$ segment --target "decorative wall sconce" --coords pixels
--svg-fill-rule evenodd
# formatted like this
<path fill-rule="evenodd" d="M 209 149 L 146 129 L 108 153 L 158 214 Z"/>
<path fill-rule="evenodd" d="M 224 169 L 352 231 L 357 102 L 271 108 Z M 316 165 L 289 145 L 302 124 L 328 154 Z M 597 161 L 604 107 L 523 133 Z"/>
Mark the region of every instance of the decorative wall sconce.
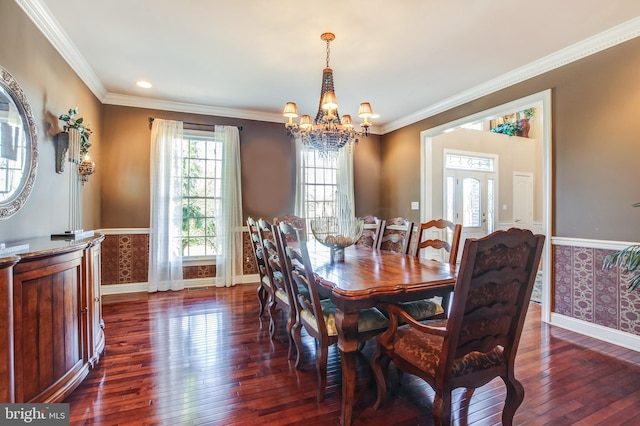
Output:
<path fill-rule="evenodd" d="M 89 138 L 92 133 L 91 129 L 84 124 L 83 118 L 77 117 L 78 107 L 70 109 L 68 113 L 60 115 L 59 119 L 65 122 L 64 131 L 55 136 L 56 173 L 63 173 L 66 161 L 70 163 L 69 184 L 69 229 L 63 233 L 50 235 L 52 239 L 81 239 L 93 234 L 93 231 L 84 231 L 82 227 L 81 195 L 79 182 L 83 185 L 87 182 L 89 176 L 95 171 L 95 162 L 89 157 L 88 152 L 90 147 Z"/>
<path fill-rule="evenodd" d="M 56 144 L 55 148 L 56 156 L 56 173 L 63 173 L 66 160 L 76 166 L 80 180 L 83 185 L 88 181 L 88 177 L 95 172 L 95 163 L 90 157 L 88 153 L 91 146 L 89 140 L 92 130 L 85 124 L 82 117 L 76 117 L 78 111 L 77 107 L 64 114 L 60 115 L 59 119 L 65 122 L 64 131 L 55 136 L 55 140 Z"/>
<path fill-rule="evenodd" d="M 95 169 L 95 163 L 88 154 L 85 154 L 83 161 L 79 164 L 78 168 L 78 172 L 80 176 L 80 179 L 83 185 L 88 181 L 90 175 L 94 173 Z"/>

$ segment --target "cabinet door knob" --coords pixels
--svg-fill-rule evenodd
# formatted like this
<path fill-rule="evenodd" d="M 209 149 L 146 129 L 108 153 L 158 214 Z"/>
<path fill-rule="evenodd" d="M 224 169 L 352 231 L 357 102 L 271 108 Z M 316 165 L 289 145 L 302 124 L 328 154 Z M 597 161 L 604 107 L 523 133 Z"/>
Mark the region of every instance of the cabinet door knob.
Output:
<path fill-rule="evenodd" d="M 95 297 L 94 300 L 95 302 L 99 302 L 100 301 L 100 297 Z"/>
<path fill-rule="evenodd" d="M 81 309 L 81 313 L 84 314 L 86 314 L 88 312 L 88 308 L 86 307 L 85 307 Z"/>

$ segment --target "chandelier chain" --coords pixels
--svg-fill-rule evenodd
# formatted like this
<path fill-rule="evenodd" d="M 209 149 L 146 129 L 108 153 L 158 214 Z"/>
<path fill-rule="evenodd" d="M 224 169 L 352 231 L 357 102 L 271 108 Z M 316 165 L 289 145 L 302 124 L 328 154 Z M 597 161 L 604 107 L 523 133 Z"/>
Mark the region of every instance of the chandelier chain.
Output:
<path fill-rule="evenodd" d="M 331 40 L 327 39 L 326 42 L 326 68 L 329 68 L 330 52 L 330 44 Z"/>

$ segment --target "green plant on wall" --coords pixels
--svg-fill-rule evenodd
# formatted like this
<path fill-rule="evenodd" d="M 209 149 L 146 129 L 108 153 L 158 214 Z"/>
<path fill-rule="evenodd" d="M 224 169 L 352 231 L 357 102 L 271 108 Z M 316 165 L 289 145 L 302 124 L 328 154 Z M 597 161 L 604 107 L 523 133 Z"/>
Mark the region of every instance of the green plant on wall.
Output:
<path fill-rule="evenodd" d="M 521 125 L 523 121 L 531 121 L 535 115 L 536 111 L 535 106 L 521 111 L 519 113 L 507 115 L 502 117 L 503 123 L 502 123 L 494 127 L 489 131 L 496 133 L 504 134 L 510 136 L 523 136 L 523 128 Z M 517 117 L 523 117 L 527 120 L 522 119 L 518 120 Z"/>
<path fill-rule="evenodd" d="M 636 290 L 640 285 L 640 245 L 632 245 L 623 249 L 610 254 L 605 257 L 603 264 L 603 269 L 605 270 L 617 267 L 624 273 L 630 273 L 632 274 L 629 280 L 629 290 Z M 640 203 L 636 203 L 633 207 L 640 207 Z"/>
<path fill-rule="evenodd" d="M 80 152 L 83 154 L 87 154 L 89 152 L 91 145 L 89 139 L 92 133 L 93 133 L 90 127 L 85 123 L 83 118 L 77 116 L 79 110 L 77 106 L 75 108 L 69 109 L 68 113 L 59 115 L 59 119 L 65 122 L 64 128 L 66 132 L 70 128 L 74 128 L 78 130 L 81 136 L 81 141 Z"/>
<path fill-rule="evenodd" d="M 506 121 L 491 129 L 491 132 L 496 133 L 505 134 L 511 136 L 513 136 L 522 131 L 522 128 L 516 123 L 510 121 Z"/>
<path fill-rule="evenodd" d="M 535 115 L 536 111 L 536 108 L 534 107 L 523 110 L 522 112 L 525 117 L 526 118 L 530 121 L 532 120 Z"/>

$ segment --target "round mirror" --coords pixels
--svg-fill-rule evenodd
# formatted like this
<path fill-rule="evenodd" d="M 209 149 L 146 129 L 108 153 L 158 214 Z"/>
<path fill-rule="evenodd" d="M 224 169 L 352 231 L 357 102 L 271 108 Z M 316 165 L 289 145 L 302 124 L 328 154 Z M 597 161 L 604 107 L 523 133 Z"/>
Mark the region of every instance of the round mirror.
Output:
<path fill-rule="evenodd" d="M 0 67 L 0 220 L 5 219 L 15 214 L 23 205 L 31 192 L 35 179 L 37 167 L 37 138 L 34 121 L 30 107 L 22 90 L 16 81 L 4 68 Z"/>

